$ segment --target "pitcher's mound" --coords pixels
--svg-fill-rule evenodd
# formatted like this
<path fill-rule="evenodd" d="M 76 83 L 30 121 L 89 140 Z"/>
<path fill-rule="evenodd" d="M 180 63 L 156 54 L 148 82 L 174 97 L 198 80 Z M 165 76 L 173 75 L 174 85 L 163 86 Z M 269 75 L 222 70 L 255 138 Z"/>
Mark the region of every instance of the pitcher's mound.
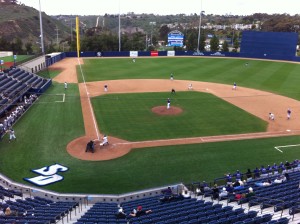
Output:
<path fill-rule="evenodd" d="M 168 110 L 166 106 L 157 106 L 152 108 L 152 112 L 159 115 L 177 115 L 182 113 L 183 111 L 182 109 L 178 107 L 172 106 L 171 106 Z"/>

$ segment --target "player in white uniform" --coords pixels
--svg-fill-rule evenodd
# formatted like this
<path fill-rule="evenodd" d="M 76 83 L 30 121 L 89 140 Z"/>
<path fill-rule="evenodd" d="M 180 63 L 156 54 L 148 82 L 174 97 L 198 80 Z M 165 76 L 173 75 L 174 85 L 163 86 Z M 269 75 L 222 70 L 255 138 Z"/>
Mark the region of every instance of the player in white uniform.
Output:
<path fill-rule="evenodd" d="M 273 113 L 269 113 L 269 120 L 275 120 L 275 115 Z"/>
<path fill-rule="evenodd" d="M 233 87 L 232 89 L 235 90 L 237 89 L 237 85 L 236 82 L 234 82 Z"/>
<path fill-rule="evenodd" d="M 191 82 L 188 86 L 188 90 L 193 90 L 193 87 Z"/>
<path fill-rule="evenodd" d="M 167 100 L 167 109 L 170 109 L 170 104 L 171 102 L 169 97 Z"/>
<path fill-rule="evenodd" d="M 66 90 L 68 86 L 67 82 L 64 82 L 64 86 L 65 90 Z"/>
<path fill-rule="evenodd" d="M 100 144 L 100 146 L 108 145 L 109 143 L 108 142 L 108 138 L 105 134 L 102 141 Z"/>
<path fill-rule="evenodd" d="M 291 112 L 292 112 L 290 108 L 288 108 L 287 113 L 287 119 L 289 120 L 291 117 Z"/>
<path fill-rule="evenodd" d="M 13 129 L 9 129 L 8 133 L 9 131 L 9 142 L 11 142 L 11 140 L 15 139 L 16 141 L 16 138 L 15 133 Z"/>

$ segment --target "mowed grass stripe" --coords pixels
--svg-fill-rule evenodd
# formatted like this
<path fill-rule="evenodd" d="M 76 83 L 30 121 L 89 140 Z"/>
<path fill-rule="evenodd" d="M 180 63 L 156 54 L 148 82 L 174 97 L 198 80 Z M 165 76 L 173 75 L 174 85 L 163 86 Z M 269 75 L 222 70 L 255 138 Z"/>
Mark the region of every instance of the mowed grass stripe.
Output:
<path fill-rule="evenodd" d="M 86 81 L 113 80 L 118 79 L 169 79 L 171 73 L 173 73 L 175 79 L 187 80 L 204 81 L 228 84 L 232 84 L 237 81 L 238 86 L 242 86 L 257 89 L 269 91 L 279 94 L 295 98 L 299 100 L 300 98 L 298 95 L 287 93 L 290 92 L 299 92 L 296 84 L 299 80 L 300 66 L 299 64 L 279 62 L 241 59 L 223 58 L 212 58 L 190 57 L 186 58 L 182 57 L 175 57 L 171 58 L 138 58 L 134 64 L 130 58 L 114 59 L 84 59 L 83 71 L 86 77 Z M 248 61 L 248 66 L 244 65 Z"/>
<path fill-rule="evenodd" d="M 179 138 L 218 135 L 257 132 L 261 132 L 266 130 L 267 123 L 244 111 L 210 94 L 195 92 L 177 92 L 175 96 L 168 93 L 153 93 L 131 94 L 114 94 L 96 97 L 92 99 L 92 102 L 97 121 L 102 131 L 109 135 L 132 141 Z M 159 116 L 151 111 L 152 108 L 158 106 L 166 106 L 166 100 L 169 96 L 171 100 L 171 106 L 176 106 L 183 109 L 183 113 L 175 116 Z"/>

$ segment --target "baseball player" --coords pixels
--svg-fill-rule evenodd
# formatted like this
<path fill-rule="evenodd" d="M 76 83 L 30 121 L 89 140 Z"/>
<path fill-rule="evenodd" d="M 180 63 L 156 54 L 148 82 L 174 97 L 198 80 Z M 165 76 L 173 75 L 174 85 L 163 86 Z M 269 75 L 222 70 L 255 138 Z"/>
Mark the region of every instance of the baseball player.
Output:
<path fill-rule="evenodd" d="M 274 114 L 270 112 L 269 115 L 269 120 L 275 120 L 275 115 Z"/>
<path fill-rule="evenodd" d="M 169 97 L 167 100 L 167 109 L 170 109 L 170 104 L 171 102 Z"/>
<path fill-rule="evenodd" d="M 170 79 L 172 82 L 174 79 L 174 77 L 172 73 L 171 72 Z"/>
<path fill-rule="evenodd" d="M 291 112 L 292 112 L 290 108 L 288 108 L 287 111 L 287 119 L 289 120 L 291 116 Z"/>
<path fill-rule="evenodd" d="M 10 144 L 11 140 L 15 139 L 16 141 L 16 138 L 14 130 L 12 128 L 8 130 L 9 134 L 9 142 Z"/>
<path fill-rule="evenodd" d="M 108 142 L 108 138 L 105 134 L 103 137 L 102 143 L 101 141 L 100 146 L 108 145 L 109 143 Z"/>
<path fill-rule="evenodd" d="M 64 82 L 64 89 L 66 90 L 68 86 L 67 82 Z"/>
<path fill-rule="evenodd" d="M 232 89 L 235 90 L 237 89 L 237 85 L 236 82 L 234 82 L 233 87 Z"/>
<path fill-rule="evenodd" d="M 108 85 L 106 83 L 104 86 L 104 91 L 107 92 L 108 90 Z"/>
<path fill-rule="evenodd" d="M 193 87 L 191 82 L 188 86 L 188 90 L 193 90 Z"/>

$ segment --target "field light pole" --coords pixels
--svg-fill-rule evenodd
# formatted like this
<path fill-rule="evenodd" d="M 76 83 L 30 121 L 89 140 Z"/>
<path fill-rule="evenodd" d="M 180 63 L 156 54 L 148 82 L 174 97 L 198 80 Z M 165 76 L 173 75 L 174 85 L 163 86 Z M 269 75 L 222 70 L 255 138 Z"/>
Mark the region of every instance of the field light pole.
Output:
<path fill-rule="evenodd" d="M 150 38 L 151 46 L 153 45 L 152 40 L 153 24 L 154 25 L 156 25 L 156 22 L 150 22 L 151 28 L 151 34 Z"/>
<path fill-rule="evenodd" d="M 119 43 L 119 53 L 121 50 L 121 26 L 120 11 L 120 0 L 119 1 L 119 15 L 118 19 L 119 25 L 118 29 Z"/>
<path fill-rule="evenodd" d="M 201 28 L 201 23 L 202 13 L 206 12 L 201 10 L 200 12 L 199 21 L 198 39 L 197 49 L 198 53 L 200 51 L 199 47 L 200 49 L 200 42 Z M 201 8 L 202 10 L 202 0 L 201 2 Z"/>
<path fill-rule="evenodd" d="M 43 29 L 42 23 L 42 19 L 41 6 L 40 0 L 39 1 L 39 9 L 40 25 L 40 38 L 41 44 L 40 42 L 41 46 L 42 54 L 45 54 L 44 45 Z"/>
<path fill-rule="evenodd" d="M 200 41 L 201 29 L 201 25 L 202 13 L 204 13 L 204 11 L 202 11 L 202 0 L 201 0 L 200 5 L 200 12 L 199 19 L 198 38 L 197 49 L 198 53 L 200 51 L 199 46 L 200 48 Z"/>

